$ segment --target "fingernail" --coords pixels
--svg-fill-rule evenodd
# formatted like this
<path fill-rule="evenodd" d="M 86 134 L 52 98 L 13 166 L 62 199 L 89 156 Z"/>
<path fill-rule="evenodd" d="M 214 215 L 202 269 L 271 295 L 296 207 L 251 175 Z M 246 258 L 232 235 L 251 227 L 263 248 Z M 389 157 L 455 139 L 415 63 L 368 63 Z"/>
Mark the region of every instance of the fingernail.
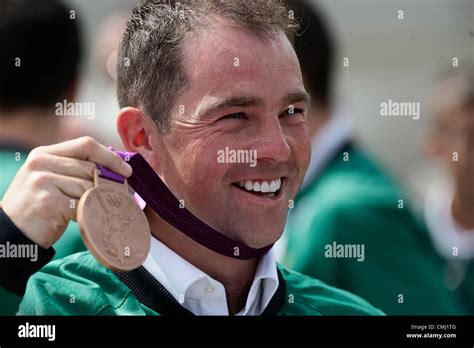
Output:
<path fill-rule="evenodd" d="M 124 161 L 123 160 L 122 164 L 125 171 L 127 175 L 126 176 L 128 177 L 132 175 L 133 171 L 132 167 L 126 162 Z"/>

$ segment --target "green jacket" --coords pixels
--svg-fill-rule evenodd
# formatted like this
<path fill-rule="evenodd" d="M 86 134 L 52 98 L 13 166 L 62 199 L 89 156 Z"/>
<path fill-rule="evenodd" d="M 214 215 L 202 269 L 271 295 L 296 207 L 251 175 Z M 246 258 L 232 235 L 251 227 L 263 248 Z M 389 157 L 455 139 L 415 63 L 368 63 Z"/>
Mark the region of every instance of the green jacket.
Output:
<path fill-rule="evenodd" d="M 14 177 L 27 158 L 27 151 L 10 149 L 0 149 L 0 200 L 1 200 Z M 54 244 L 55 254 L 55 260 L 72 254 L 78 252 L 86 250 L 85 246 L 82 241 L 77 224 L 71 222 L 68 226 L 64 234 L 59 241 Z M 14 315 L 16 312 L 21 299 L 22 298 L 5 289 L 0 286 L 0 315 Z"/>
<path fill-rule="evenodd" d="M 89 252 L 83 252 L 50 263 L 30 278 L 24 298 L 20 306 L 19 315 L 142 315 L 191 314 L 180 306 L 171 296 L 143 267 L 131 272 L 114 273 L 100 264 Z M 282 315 L 383 315 L 383 313 L 373 307 L 364 300 L 348 292 L 333 288 L 321 282 L 278 266 L 280 280 L 279 297 L 276 301 L 276 296 L 271 300 L 273 314 Z M 157 298 L 162 300 L 157 302 Z"/>
<path fill-rule="evenodd" d="M 424 225 L 419 222 L 412 213 L 403 195 L 395 184 L 361 151 L 351 145 L 347 145 L 333 159 L 313 182 L 299 194 L 295 201 L 294 209 L 290 212 L 285 233 L 288 239 L 287 251 L 283 261 L 285 266 L 360 296 L 389 315 L 441 315 L 474 314 L 474 275 L 472 266 L 463 288 L 455 292 L 448 289 L 444 283 L 445 261 L 435 252 Z M 364 257 L 354 257 L 356 249 L 341 249 L 351 245 L 359 247 L 359 251 L 364 251 Z"/>

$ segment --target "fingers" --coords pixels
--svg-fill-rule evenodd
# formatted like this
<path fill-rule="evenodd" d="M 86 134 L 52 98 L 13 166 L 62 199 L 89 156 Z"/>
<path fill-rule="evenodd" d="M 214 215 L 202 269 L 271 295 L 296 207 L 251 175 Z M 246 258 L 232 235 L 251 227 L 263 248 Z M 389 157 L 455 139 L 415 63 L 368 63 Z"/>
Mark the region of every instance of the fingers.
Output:
<path fill-rule="evenodd" d="M 68 220 L 73 220 L 71 221 L 77 222 L 77 209 L 79 200 L 70 198 L 69 201 L 70 214 L 65 216 Z"/>
<path fill-rule="evenodd" d="M 92 181 L 74 177 L 67 176 L 49 172 L 35 172 L 32 178 L 32 185 L 38 189 L 36 190 L 43 192 L 43 202 L 49 206 L 48 210 L 55 211 L 61 215 L 65 221 L 74 220 L 72 221 L 77 221 L 77 208 L 79 200 L 85 192 L 94 186 Z"/>
<path fill-rule="evenodd" d="M 69 196 L 65 195 L 63 191 L 56 187 L 56 191 L 51 191 L 51 196 L 54 196 L 54 209 L 59 213 L 63 221 L 65 221 L 65 227 L 67 224 L 67 222 L 71 220 L 77 222 L 77 209 L 79 200 Z"/>
<path fill-rule="evenodd" d="M 38 171 L 48 171 L 56 174 L 79 178 L 92 181 L 94 177 L 94 172 L 96 168 L 96 164 L 88 161 L 73 158 L 63 157 L 47 154 L 39 154 L 32 158 L 31 158 L 28 164 L 31 169 Z"/>
<path fill-rule="evenodd" d="M 43 190 L 51 188 L 56 188 L 60 190 L 65 196 L 75 199 L 80 199 L 83 194 L 88 190 L 94 186 L 94 184 L 91 180 L 87 180 L 79 178 L 67 176 L 49 172 L 37 172 L 32 174 L 33 186 L 37 188 L 38 190 L 42 189 Z"/>
<path fill-rule="evenodd" d="M 18 172 L 3 197 L 3 210 L 26 236 L 40 245 L 47 248 L 60 238 L 66 227 L 69 220 L 76 220 L 78 200 L 82 197 L 85 192 L 94 186 L 93 180 L 95 168 L 97 163 L 123 176 L 128 177 L 133 173 L 131 167 L 116 154 L 89 137 L 85 137 L 54 145 L 41 147 L 32 150 L 25 163 Z"/>
<path fill-rule="evenodd" d="M 44 153 L 62 157 L 66 157 L 93 162 L 101 165 L 123 176 L 128 177 L 132 174 L 132 169 L 129 164 L 122 160 L 122 158 L 118 155 L 90 137 L 83 137 L 80 138 L 53 145 L 37 148 L 31 152 L 35 156 Z"/>

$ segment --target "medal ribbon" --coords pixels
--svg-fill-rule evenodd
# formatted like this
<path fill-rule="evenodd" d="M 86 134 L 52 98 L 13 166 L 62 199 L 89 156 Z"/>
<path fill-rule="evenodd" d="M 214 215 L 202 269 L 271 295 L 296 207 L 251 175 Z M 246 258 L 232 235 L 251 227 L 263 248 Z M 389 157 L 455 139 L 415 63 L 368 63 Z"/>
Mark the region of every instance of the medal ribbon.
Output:
<path fill-rule="evenodd" d="M 274 244 L 258 249 L 252 248 L 238 241 L 233 240 L 216 230 L 198 218 L 185 208 L 180 208 L 180 203 L 177 199 L 160 178 L 141 155 L 136 153 L 115 151 L 133 168 L 133 174 L 127 181 L 139 196 L 160 216 L 171 225 L 198 243 L 209 249 L 226 256 L 244 260 L 250 259 L 262 255 L 271 248 Z M 113 172 L 102 166 L 98 166 L 101 172 L 102 177 L 122 183 L 125 182 L 125 178 Z"/>

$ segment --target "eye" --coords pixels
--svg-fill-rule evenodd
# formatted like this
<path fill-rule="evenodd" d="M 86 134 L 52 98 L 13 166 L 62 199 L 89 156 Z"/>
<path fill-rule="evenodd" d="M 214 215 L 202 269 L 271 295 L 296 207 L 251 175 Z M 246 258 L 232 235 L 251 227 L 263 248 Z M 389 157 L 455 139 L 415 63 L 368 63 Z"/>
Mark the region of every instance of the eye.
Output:
<path fill-rule="evenodd" d="M 220 118 L 219 120 L 228 119 L 237 119 L 235 120 L 241 119 L 245 119 L 246 117 L 245 113 L 241 112 L 236 113 L 230 114 Z"/>
<path fill-rule="evenodd" d="M 305 110 L 298 108 L 290 107 L 281 114 L 280 117 L 289 116 L 291 116 L 299 114 L 304 115 Z"/>

